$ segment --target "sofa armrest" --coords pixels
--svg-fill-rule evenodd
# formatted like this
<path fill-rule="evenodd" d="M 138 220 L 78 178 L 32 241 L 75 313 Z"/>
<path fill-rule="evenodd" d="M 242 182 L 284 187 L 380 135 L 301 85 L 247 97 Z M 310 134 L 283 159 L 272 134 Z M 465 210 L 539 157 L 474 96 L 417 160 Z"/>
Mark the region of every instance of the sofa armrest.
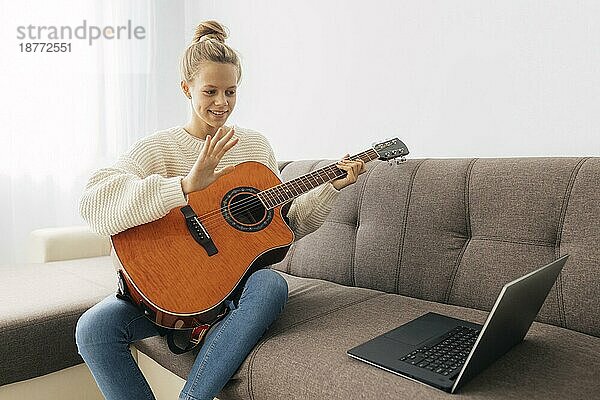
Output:
<path fill-rule="evenodd" d="M 28 262 L 43 263 L 48 262 L 110 255 L 111 243 L 109 237 L 100 236 L 94 233 L 86 226 L 70 226 L 66 227 L 50 228 L 38 229 L 30 232 L 28 240 Z"/>

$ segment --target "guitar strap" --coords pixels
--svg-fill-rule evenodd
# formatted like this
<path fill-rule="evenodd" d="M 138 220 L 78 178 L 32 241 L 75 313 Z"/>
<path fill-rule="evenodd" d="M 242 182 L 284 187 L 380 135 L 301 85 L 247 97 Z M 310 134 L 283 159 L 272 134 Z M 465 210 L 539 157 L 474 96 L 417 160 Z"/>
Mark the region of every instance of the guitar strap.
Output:
<path fill-rule="evenodd" d="M 225 316 L 229 310 L 229 308 L 225 306 L 225 311 L 221 314 L 210 324 L 204 324 L 191 329 L 191 335 L 185 339 L 186 343 L 185 347 L 180 347 L 176 342 L 175 335 L 180 333 L 183 330 L 167 329 L 166 337 L 168 346 L 171 352 L 178 355 L 185 353 L 194 349 L 202 344 L 207 333 L 210 329 L 213 326 Z"/>
<path fill-rule="evenodd" d="M 171 329 L 167 331 L 166 337 L 168 346 L 171 352 L 175 354 L 182 354 L 194 349 L 202 342 L 205 336 L 206 332 L 210 329 L 211 325 L 206 324 L 197 327 L 192 330 L 191 335 L 187 340 L 187 344 L 184 348 L 180 347 L 176 344 L 174 336 L 178 331 Z"/>

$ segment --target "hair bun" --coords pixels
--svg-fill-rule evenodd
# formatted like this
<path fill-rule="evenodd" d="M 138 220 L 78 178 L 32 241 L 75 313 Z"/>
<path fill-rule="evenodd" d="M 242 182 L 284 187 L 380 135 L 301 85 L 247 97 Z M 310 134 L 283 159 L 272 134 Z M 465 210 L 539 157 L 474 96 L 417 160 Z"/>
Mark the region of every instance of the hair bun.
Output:
<path fill-rule="evenodd" d="M 192 43 L 199 43 L 203 41 L 213 39 L 218 41 L 224 43 L 228 35 L 224 27 L 219 23 L 213 20 L 201 22 L 196 28 L 194 37 Z"/>

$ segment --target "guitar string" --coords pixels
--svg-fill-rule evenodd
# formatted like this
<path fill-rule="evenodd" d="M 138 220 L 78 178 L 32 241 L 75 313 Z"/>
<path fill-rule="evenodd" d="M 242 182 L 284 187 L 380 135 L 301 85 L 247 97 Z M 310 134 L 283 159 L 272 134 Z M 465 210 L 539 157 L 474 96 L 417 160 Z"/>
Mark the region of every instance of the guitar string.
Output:
<path fill-rule="evenodd" d="M 216 219 L 213 218 L 212 220 L 208 222 L 202 221 L 201 220 L 202 224 L 206 230 L 209 230 L 222 225 L 225 225 L 226 221 L 222 218 Z M 248 211 L 260 209 L 265 209 L 265 208 L 260 200 L 256 197 L 255 197 L 251 200 L 255 200 L 253 204 L 249 205 L 244 211 Z"/>
<path fill-rule="evenodd" d="M 252 196 L 248 199 L 246 199 L 236 202 L 234 206 L 230 208 L 230 213 L 249 211 L 261 207 L 269 209 L 269 206 L 264 207 L 262 202 L 258 196 Z M 212 226 L 212 227 L 220 225 L 223 221 L 221 218 L 221 213 L 229 207 L 222 207 L 219 209 L 213 210 L 199 216 L 197 216 L 202 222 L 204 227 Z M 337 164 L 331 164 L 322 168 L 320 170 L 327 173 L 327 169 L 334 173 L 344 171 L 337 167 Z M 370 158 L 366 162 L 368 162 L 374 159 L 366 154 L 371 150 L 369 150 L 347 158 L 350 160 L 360 159 L 362 154 Z M 294 181 L 292 180 L 285 183 L 283 183 L 270 189 L 273 189 Z M 239 208 L 246 206 L 247 203 L 250 206 L 242 210 Z M 216 219 L 218 223 L 217 225 L 211 223 Z M 280 204 L 284 204 L 293 199 L 289 199 Z M 319 186 L 332 180 L 322 182 Z M 293 197 L 297 197 L 304 193 L 297 194 Z M 303 190 L 300 186 L 299 190 Z M 313 171 L 311 174 L 318 171 Z M 254 201 L 258 199 L 258 202 Z M 254 202 L 251 205 L 250 202 Z"/>
<path fill-rule="evenodd" d="M 239 213 L 243 211 L 248 211 L 262 205 L 262 202 L 258 196 L 252 196 L 251 198 L 242 200 L 231 204 L 235 204 L 235 206 L 229 208 L 230 213 Z M 214 210 L 208 212 L 197 217 L 201 220 L 205 226 L 216 218 L 221 222 L 221 213 L 229 207 L 221 207 L 221 208 Z M 335 173 L 343 170 L 337 167 L 336 164 L 332 164 L 320 169 L 327 172 L 323 170 L 329 169 L 332 170 L 328 172 Z M 256 203 L 248 208 L 243 210 L 239 209 L 244 206 L 250 202 L 255 200 L 258 199 L 260 203 Z M 285 184 L 292 182 L 293 180 L 283 183 L 267 190 L 274 189 Z M 349 158 L 349 160 L 354 160 L 354 157 L 359 158 L 358 155 Z M 326 181 L 318 185 L 319 186 L 330 181 Z M 294 197 L 300 196 L 302 194 L 297 194 Z M 299 190 L 303 190 L 300 186 Z M 264 208 L 269 208 L 268 206 Z"/>
<path fill-rule="evenodd" d="M 197 217 L 206 221 L 207 221 L 214 217 L 219 217 L 221 212 L 228 207 L 221 207 L 221 208 L 214 210 L 208 212 Z M 343 170 L 337 167 L 337 163 L 331 164 L 320 169 L 320 171 L 328 172 L 324 170 L 330 169 L 329 173 L 330 172 L 335 173 Z M 376 158 L 371 158 L 367 153 L 373 150 L 371 149 L 364 152 L 349 157 L 348 160 L 352 160 L 361 159 L 361 155 L 364 155 L 369 158 L 367 162 L 374 160 Z M 301 178 L 301 177 L 278 185 L 274 187 L 266 190 L 271 190 L 289 183 Z M 237 209 L 243 205 L 244 200 L 241 200 L 237 206 Z M 322 183 L 317 186 L 319 186 L 332 180 L 331 177 L 329 180 Z M 239 211 L 241 210 L 231 208 L 231 211 Z M 314 171 L 311 173 L 305 175 L 311 175 L 318 171 Z M 301 194 L 296 194 L 297 197 L 304 193 L 299 193 Z M 299 190 L 303 190 L 300 186 Z M 256 195 L 251 198 L 257 197 Z M 328 179 L 329 177 L 328 173 L 327 175 Z M 312 178 L 316 181 L 314 177 Z M 265 208 L 269 208 L 268 206 Z"/>
<path fill-rule="evenodd" d="M 205 228 L 217 226 L 224 221 L 221 218 L 222 214 L 221 213 L 229 208 L 229 213 L 233 215 L 259 208 L 271 209 L 277 207 L 279 204 L 271 208 L 269 206 L 265 207 L 260 199 L 256 194 L 252 194 L 251 197 L 236 202 L 230 203 L 230 207 L 225 206 L 219 209 L 210 211 L 198 217 L 201 221 Z M 323 168 L 323 169 L 328 168 L 335 167 L 335 165 L 331 165 Z M 304 193 L 294 194 L 294 198 L 299 196 Z M 317 187 L 330 181 L 326 181 L 314 187 Z M 283 205 L 288 201 L 294 199 L 292 198 L 282 203 Z M 274 189 L 282 185 L 278 185 L 270 189 Z M 216 225 L 212 223 L 214 221 L 220 223 Z M 299 191 L 304 190 L 300 187 L 298 187 Z M 293 182 L 291 180 L 285 183 Z M 340 171 L 339 167 L 337 171 Z M 336 172 L 335 170 L 330 172 Z"/>

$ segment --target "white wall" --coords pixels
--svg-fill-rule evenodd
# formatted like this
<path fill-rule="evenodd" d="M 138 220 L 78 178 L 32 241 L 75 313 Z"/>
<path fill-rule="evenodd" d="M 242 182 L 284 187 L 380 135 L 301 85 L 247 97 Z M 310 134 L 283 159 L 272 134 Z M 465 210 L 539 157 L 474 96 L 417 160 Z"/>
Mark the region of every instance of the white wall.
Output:
<path fill-rule="evenodd" d="M 187 1 L 186 5 L 186 40 L 190 39 L 196 24 L 203 19 L 217 19 L 230 27 L 230 42 L 243 56 L 244 76 L 235 113 L 231 117 L 241 125 L 263 131 L 271 140 L 279 159 L 335 158 L 349 152 L 361 151 L 378 138 L 397 136 L 406 142 L 414 157 L 427 157 L 600 155 L 600 1 L 480 1 L 317 1 Z"/>
<path fill-rule="evenodd" d="M 27 233 L 33 229 L 83 223 L 77 211 L 78 199 L 93 169 L 109 165 L 135 141 L 159 129 L 187 122 L 189 105 L 179 88 L 178 60 L 199 21 L 215 18 L 230 27 L 232 45 L 243 55 L 244 75 L 233 123 L 262 131 L 271 141 L 280 160 L 330 158 L 360 151 L 379 139 L 398 136 L 406 142 L 415 157 L 556 156 L 600 155 L 600 1 L 445 0 L 401 1 L 254 0 L 148 1 L 95 0 L 74 5 L 68 0 L 29 0 L 3 6 L 0 16 L 1 50 L 4 57 L 0 57 L 0 205 L 5 211 L 0 219 L 6 239 L 0 245 L 0 264 L 24 259 Z M 130 19 L 147 27 L 147 41 L 133 42 L 104 41 L 91 47 L 81 45 L 71 54 L 20 54 L 14 28 L 20 25 L 78 25 L 84 19 L 95 24 L 119 25 Z"/>

